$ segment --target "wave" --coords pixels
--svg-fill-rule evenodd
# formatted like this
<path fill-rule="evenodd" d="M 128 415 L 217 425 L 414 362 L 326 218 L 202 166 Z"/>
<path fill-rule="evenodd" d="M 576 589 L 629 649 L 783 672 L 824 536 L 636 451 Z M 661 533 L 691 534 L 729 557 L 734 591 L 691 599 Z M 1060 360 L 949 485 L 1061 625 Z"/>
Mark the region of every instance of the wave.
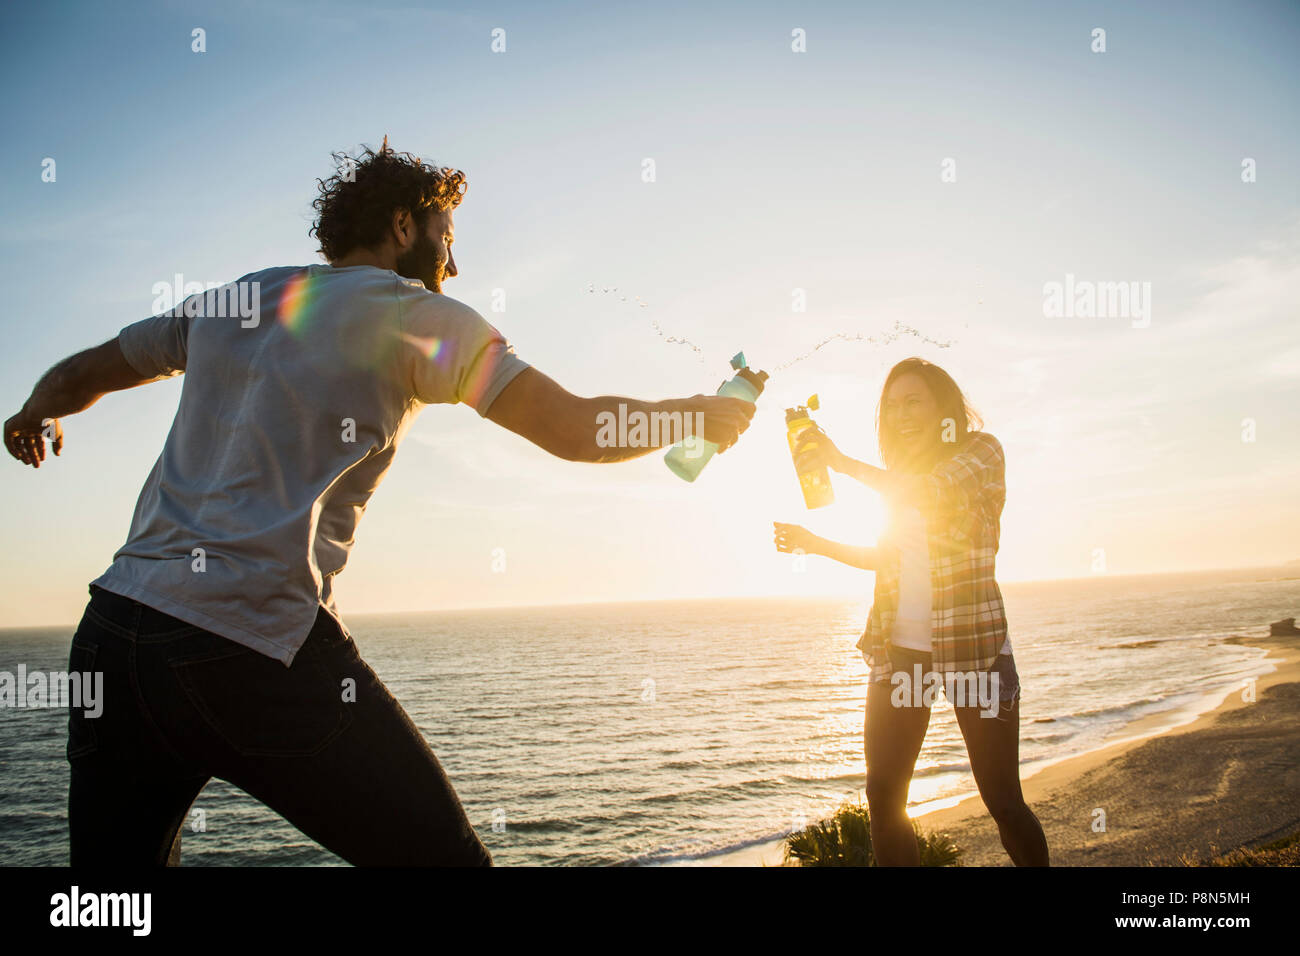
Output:
<path fill-rule="evenodd" d="M 782 839 L 787 835 L 787 831 L 774 831 L 770 833 L 737 841 L 712 843 L 704 841 L 689 841 L 631 857 L 621 861 L 616 865 L 625 866 L 652 866 L 707 859 L 736 852 Z M 690 852 L 680 852 L 687 847 L 691 847 Z"/>
<path fill-rule="evenodd" d="M 1132 700 L 1058 716 L 1054 720 L 1066 722 L 1077 722 L 1099 717 L 1120 716 L 1145 706 L 1160 703 L 1168 699 L 1168 695 L 1160 694 L 1153 694 L 1137 700 Z"/>

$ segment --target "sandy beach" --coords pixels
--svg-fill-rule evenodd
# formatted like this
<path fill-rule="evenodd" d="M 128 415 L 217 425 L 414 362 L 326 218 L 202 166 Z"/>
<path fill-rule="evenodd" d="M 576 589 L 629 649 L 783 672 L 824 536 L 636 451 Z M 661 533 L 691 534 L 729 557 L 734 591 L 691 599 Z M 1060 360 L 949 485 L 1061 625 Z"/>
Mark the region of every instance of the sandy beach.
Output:
<path fill-rule="evenodd" d="M 1181 865 L 1184 856 L 1197 861 L 1242 846 L 1257 846 L 1300 829 L 1300 638 L 1263 635 L 1226 639 L 1267 649 L 1275 671 L 1256 679 L 1254 701 L 1243 700 L 1243 690 L 1231 690 L 1218 706 L 1186 724 L 1160 732 L 1152 729 L 1153 720 L 1139 721 L 1126 728 L 1123 738 L 1099 749 L 1047 765 L 1023 779 L 1024 796 L 1044 827 L 1053 866 L 1112 866 Z M 1011 866 L 994 824 L 977 794 L 949 807 L 915 817 L 924 832 L 945 832 L 964 850 L 962 866 Z M 782 865 L 782 841 L 773 841 L 700 862 L 704 865 L 737 866 Z M 1098 808 L 1104 811 L 1105 830 L 1093 830 Z"/>

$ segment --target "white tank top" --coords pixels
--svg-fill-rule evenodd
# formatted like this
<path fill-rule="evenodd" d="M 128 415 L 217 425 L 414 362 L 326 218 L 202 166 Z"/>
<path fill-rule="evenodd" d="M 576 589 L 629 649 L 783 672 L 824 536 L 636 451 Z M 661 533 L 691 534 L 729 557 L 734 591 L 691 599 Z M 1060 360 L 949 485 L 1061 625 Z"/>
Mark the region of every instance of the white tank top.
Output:
<path fill-rule="evenodd" d="M 900 551 L 899 599 L 892 638 L 894 645 L 921 651 L 931 652 L 932 645 L 931 630 L 932 596 L 928 542 L 924 520 L 916 508 L 898 507 L 891 532 L 893 543 Z"/>
<path fill-rule="evenodd" d="M 925 521 L 917 508 L 901 507 L 896 510 L 890 533 L 893 543 L 900 551 L 899 600 L 892 638 L 893 645 L 924 652 L 932 652 L 932 590 L 929 547 Z M 1000 654 L 1011 654 L 1011 647 L 1009 637 L 1003 644 Z"/>

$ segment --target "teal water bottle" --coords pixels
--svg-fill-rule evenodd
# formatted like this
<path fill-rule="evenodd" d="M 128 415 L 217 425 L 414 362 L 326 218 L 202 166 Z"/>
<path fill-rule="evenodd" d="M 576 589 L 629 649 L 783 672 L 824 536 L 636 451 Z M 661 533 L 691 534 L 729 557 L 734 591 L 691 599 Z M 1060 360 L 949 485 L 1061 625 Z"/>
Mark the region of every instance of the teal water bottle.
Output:
<path fill-rule="evenodd" d="M 689 482 L 693 482 L 708 462 L 718 450 L 719 446 L 700 435 L 693 434 L 671 448 L 665 455 L 665 463 L 674 474 Z M 769 374 L 763 371 L 755 373 L 748 368 L 744 355 L 741 351 L 731 359 L 731 367 L 738 372 L 733 378 L 722 383 L 716 393 L 720 396 L 737 398 L 754 403 L 763 390 Z"/>

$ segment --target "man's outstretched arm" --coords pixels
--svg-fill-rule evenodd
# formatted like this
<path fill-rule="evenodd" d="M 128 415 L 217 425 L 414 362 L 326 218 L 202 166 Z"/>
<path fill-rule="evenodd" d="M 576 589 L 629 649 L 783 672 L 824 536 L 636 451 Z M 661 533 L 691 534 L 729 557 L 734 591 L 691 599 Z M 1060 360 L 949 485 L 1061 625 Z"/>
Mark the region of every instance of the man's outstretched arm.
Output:
<path fill-rule="evenodd" d="M 701 395 L 652 403 L 619 396 L 577 397 L 531 366 L 518 374 L 492 403 L 485 417 L 525 438 L 552 455 L 574 462 L 612 463 L 639 457 L 676 440 L 668 428 L 647 428 L 646 442 L 633 445 L 601 444 L 601 416 L 620 417 L 620 404 L 629 420 L 634 414 L 646 416 L 643 420 L 656 421 L 652 416 L 678 416 L 684 428 L 693 428 L 695 419 L 685 422 L 686 416 L 703 415 L 703 437 L 718 444 L 721 452 L 727 450 L 747 428 L 755 408 L 754 404 L 733 398 Z"/>
<path fill-rule="evenodd" d="M 60 454 L 63 442 L 60 418 L 85 410 L 106 393 L 157 381 L 168 376 L 144 377 L 128 363 L 116 337 L 102 345 L 79 352 L 59 362 L 43 375 L 20 411 L 5 422 L 4 429 L 4 444 L 9 453 L 19 461 L 37 468 L 45 458 L 45 439 L 49 437 L 54 455 Z"/>

